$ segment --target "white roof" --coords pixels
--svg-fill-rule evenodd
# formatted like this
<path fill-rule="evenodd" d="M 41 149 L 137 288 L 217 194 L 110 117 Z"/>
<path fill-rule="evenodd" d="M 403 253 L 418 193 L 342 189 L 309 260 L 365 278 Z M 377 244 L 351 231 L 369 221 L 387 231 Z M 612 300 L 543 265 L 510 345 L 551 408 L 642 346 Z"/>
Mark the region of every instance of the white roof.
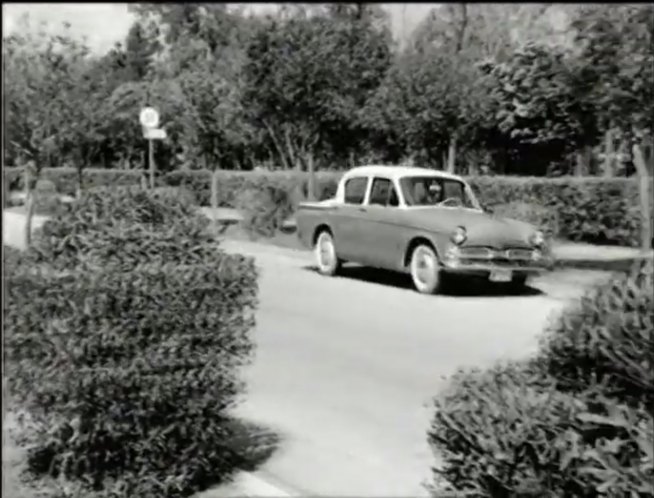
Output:
<path fill-rule="evenodd" d="M 396 179 L 413 176 L 432 176 L 463 181 L 460 176 L 452 174 L 439 170 L 420 167 L 385 165 L 365 165 L 352 168 L 343 177 L 362 176 L 373 176 L 377 175 L 384 176 L 391 179 Z"/>

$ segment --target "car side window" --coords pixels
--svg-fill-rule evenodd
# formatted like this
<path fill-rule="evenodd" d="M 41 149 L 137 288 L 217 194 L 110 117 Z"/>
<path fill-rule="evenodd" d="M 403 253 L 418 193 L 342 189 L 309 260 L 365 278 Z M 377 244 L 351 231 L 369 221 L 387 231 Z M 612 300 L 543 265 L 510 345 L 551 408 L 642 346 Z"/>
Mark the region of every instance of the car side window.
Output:
<path fill-rule="evenodd" d="M 375 178 L 373 181 L 369 203 L 370 205 L 393 206 L 398 206 L 399 204 L 397 193 L 392 183 L 389 179 L 379 178 Z"/>
<path fill-rule="evenodd" d="M 364 177 L 352 178 L 346 181 L 344 191 L 344 202 L 347 204 L 362 204 L 364 200 L 368 182 L 368 178 Z"/>

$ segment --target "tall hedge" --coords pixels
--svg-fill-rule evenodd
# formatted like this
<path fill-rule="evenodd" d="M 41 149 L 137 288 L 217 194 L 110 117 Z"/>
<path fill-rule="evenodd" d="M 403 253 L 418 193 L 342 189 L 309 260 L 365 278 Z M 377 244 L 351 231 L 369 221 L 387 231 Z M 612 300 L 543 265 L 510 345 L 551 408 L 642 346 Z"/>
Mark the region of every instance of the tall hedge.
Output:
<path fill-rule="evenodd" d="M 599 244 L 639 247 L 641 238 L 638 181 L 634 178 L 566 177 L 556 178 L 477 176 L 467 178 L 483 205 L 489 210 L 518 217 L 529 222 L 539 222 L 555 237 L 572 241 Z M 275 218 L 275 214 L 262 214 L 261 204 L 267 204 L 275 212 L 293 212 L 299 200 L 308 197 L 308 173 L 257 171 L 253 172 L 219 171 L 216 198 L 219 206 L 248 210 L 243 200 L 261 191 L 264 198 L 272 196 L 282 204 L 259 201 L 254 209 L 260 217 Z M 172 171 L 158 179 L 159 184 L 175 187 L 183 186 L 191 191 L 200 205 L 207 206 L 211 204 L 211 171 L 207 170 Z M 85 169 L 84 182 L 87 187 L 107 185 L 131 185 L 139 183 L 143 172 L 136 170 L 119 170 Z M 77 183 L 76 169 L 68 168 L 44 169 L 42 176 L 54 182 L 59 193 L 74 194 Z M 342 172 L 318 172 L 314 198 L 320 200 L 333 196 Z M 5 179 L 12 191 L 22 187 L 22 174 L 19 168 L 4 168 Z M 654 183 L 650 182 L 650 191 L 654 197 Z M 654 203 L 651 212 L 654 218 Z M 255 213 L 245 213 L 252 217 Z"/>
<path fill-rule="evenodd" d="M 222 252 L 206 233 L 206 220 L 181 198 L 127 188 L 87 191 L 73 209 L 46 223 L 27 259 L 12 268 L 5 280 L 5 329 L 6 367 L 13 397 L 42 423 L 29 459 L 31 471 L 65 476 L 116 497 L 152 496 L 165 497 L 189 496 L 210 484 L 228 478 L 238 465 L 228 447 L 231 426 L 227 411 L 243 388 L 238 368 L 249 361 L 253 345 L 248 333 L 253 326 L 257 295 L 256 269 L 251 259 Z"/>
<path fill-rule="evenodd" d="M 638 184 L 636 178 L 564 177 L 559 178 L 489 177 L 476 177 L 466 178 L 486 209 L 500 212 L 508 210 L 515 214 L 534 212 L 535 207 L 548 213 L 538 216 L 548 230 L 557 229 L 553 235 L 559 238 L 580 242 L 638 247 L 640 243 L 640 222 Z M 308 178 L 307 173 L 275 172 L 239 172 L 221 171 L 219 177 L 217 198 L 219 206 L 236 208 L 240 207 L 238 200 L 245 192 L 264 191 L 269 188 L 285 190 L 289 195 L 301 191 L 304 198 L 307 192 Z M 208 170 L 187 172 L 173 172 L 164 177 L 163 181 L 173 186 L 184 185 L 195 191 L 199 204 L 208 205 L 210 200 L 211 174 Z M 315 196 L 318 200 L 333 196 L 342 172 L 318 172 Z M 515 210 L 510 207 L 517 204 L 532 206 L 530 210 Z M 300 197 L 292 195 L 283 199 L 294 199 L 291 209 L 295 207 Z M 650 183 L 650 190 L 654 195 L 654 184 Z M 532 216 L 527 216 L 524 221 L 533 221 Z"/>
<path fill-rule="evenodd" d="M 84 188 L 91 188 L 105 186 L 117 186 L 138 185 L 144 172 L 140 170 L 127 170 L 92 168 L 85 168 L 82 173 L 82 180 Z M 75 168 L 62 167 L 58 168 L 43 168 L 39 178 L 53 182 L 59 194 L 72 195 L 76 193 L 78 185 L 78 173 Z M 10 191 L 19 191 L 24 189 L 24 177 L 22 168 L 12 167 L 4 167 L 3 172 L 4 180 L 7 184 Z"/>

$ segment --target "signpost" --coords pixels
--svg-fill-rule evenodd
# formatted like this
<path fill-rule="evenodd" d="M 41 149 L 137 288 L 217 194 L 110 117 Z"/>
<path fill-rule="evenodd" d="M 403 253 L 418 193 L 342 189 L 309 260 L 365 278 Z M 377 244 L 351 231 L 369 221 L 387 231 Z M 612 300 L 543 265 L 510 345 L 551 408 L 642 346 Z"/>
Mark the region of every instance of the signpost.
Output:
<path fill-rule="evenodd" d="M 154 190 L 155 182 L 155 168 L 154 157 L 153 140 L 163 140 L 167 137 L 165 130 L 157 128 L 159 124 L 159 114 L 157 110 L 151 107 L 146 107 L 141 110 L 139 117 L 140 122 L 143 128 L 143 135 L 148 141 L 148 158 L 150 174 L 150 188 Z"/>

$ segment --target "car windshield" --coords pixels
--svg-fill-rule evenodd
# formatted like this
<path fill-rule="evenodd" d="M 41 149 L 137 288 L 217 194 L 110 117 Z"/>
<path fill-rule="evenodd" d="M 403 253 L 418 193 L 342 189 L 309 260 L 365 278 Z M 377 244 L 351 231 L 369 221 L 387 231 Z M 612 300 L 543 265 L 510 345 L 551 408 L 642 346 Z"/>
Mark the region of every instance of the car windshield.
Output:
<path fill-rule="evenodd" d="M 408 206 L 432 206 L 461 207 L 473 209 L 480 209 L 478 202 L 474 195 L 466 184 L 458 180 L 452 179 L 442 178 L 434 176 L 416 176 L 401 178 L 400 184 L 404 197 L 405 201 Z"/>

